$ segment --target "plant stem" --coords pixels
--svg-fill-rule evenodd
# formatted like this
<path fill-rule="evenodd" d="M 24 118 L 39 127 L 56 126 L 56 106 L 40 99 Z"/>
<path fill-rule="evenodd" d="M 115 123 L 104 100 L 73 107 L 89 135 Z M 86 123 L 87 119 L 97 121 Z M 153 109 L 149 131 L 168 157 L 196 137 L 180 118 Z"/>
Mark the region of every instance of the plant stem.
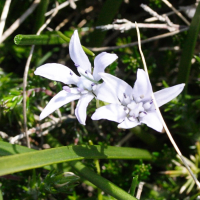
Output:
<path fill-rule="evenodd" d="M 58 34 L 42 35 L 22 35 L 18 34 L 20 35 L 16 35 L 14 39 L 14 43 L 17 45 L 48 45 L 63 44 L 66 42 L 57 35 Z"/>
<path fill-rule="evenodd" d="M 74 162 L 70 162 L 71 167 L 75 169 L 79 176 L 80 176 L 88 180 L 95 185 L 108 194 L 119 200 L 137 200 L 137 199 L 126 192 L 111 182 L 101 176 L 97 174 L 93 171 L 80 162 L 78 161 L 72 161 Z"/>
<path fill-rule="evenodd" d="M 98 159 L 94 159 L 94 162 L 97 172 L 98 175 L 101 175 L 100 165 L 99 164 L 99 160 Z M 98 188 L 97 187 L 98 193 L 98 200 L 103 200 L 102 194 L 102 190 Z M 89 141 L 89 144 L 92 145 L 93 145 L 93 143 L 90 139 Z"/>
<path fill-rule="evenodd" d="M 155 106 L 157 113 L 158 114 L 160 119 L 169 139 L 171 142 L 177 153 L 180 157 L 183 163 L 187 169 L 189 173 L 195 182 L 199 189 L 200 189 L 200 183 L 195 176 L 188 165 L 183 157 L 181 152 L 175 142 L 165 122 L 163 118 L 159 108 L 156 101 L 154 94 L 152 92 L 152 96 L 153 102 Z M 138 37 L 138 45 L 139 49 L 142 59 L 145 71 L 146 71 L 148 78 L 149 78 L 146 62 L 141 48 L 140 37 L 140 33 L 138 27 L 136 26 L 137 33 Z M 137 23 L 136 24 L 137 26 Z"/>
<path fill-rule="evenodd" d="M 68 43 L 70 42 L 70 38 L 69 38 L 59 31 L 56 31 L 56 32 L 62 39 Z M 82 47 L 85 52 L 86 53 L 91 56 L 95 56 L 95 54 L 91 51 L 85 47 L 83 45 Z"/>

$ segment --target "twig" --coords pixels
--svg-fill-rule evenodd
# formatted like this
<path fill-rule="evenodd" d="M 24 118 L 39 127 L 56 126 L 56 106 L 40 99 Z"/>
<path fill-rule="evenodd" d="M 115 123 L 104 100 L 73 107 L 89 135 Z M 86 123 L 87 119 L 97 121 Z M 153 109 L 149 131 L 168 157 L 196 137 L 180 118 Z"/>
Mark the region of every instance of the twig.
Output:
<path fill-rule="evenodd" d="M 76 5 L 74 1 L 75 0 L 69 0 L 70 6 L 71 8 L 76 9 L 77 6 Z"/>
<path fill-rule="evenodd" d="M 0 41 L 1 42 L 2 42 L 16 30 L 23 22 L 35 9 L 40 2 L 42 0 L 35 0 L 33 3 L 20 18 L 19 18 L 6 30 L 2 36 L 1 40 Z"/>
<path fill-rule="evenodd" d="M 156 17 L 151 17 L 146 19 L 143 21 L 148 22 L 157 21 L 159 19 Z M 164 14 L 167 16 L 169 16 L 176 13 L 173 11 L 169 12 Z"/>
<path fill-rule="evenodd" d="M 78 13 L 75 11 L 74 11 L 70 16 L 62 21 L 55 29 L 57 31 L 58 31 L 69 22 L 72 18 L 73 17 Z"/>
<path fill-rule="evenodd" d="M 27 131 L 27 135 L 30 135 L 36 133 L 38 131 L 40 131 L 44 129 L 48 129 L 44 131 L 38 135 L 40 137 L 48 134 L 49 130 L 51 130 L 55 128 L 57 124 L 59 124 L 61 121 L 71 119 L 75 119 L 75 116 L 69 115 L 67 116 L 63 116 L 61 119 L 59 118 L 52 117 L 54 118 L 50 121 L 44 123 L 39 126 L 41 127 L 38 127 L 32 128 Z M 14 137 L 10 137 L 9 140 L 11 144 L 14 144 L 19 140 L 25 137 L 25 135 L 26 134 L 22 133 L 18 135 L 17 135 Z"/>
<path fill-rule="evenodd" d="M 156 101 L 154 94 L 152 92 L 152 96 L 153 102 L 154 104 L 158 115 L 166 132 L 168 137 L 177 153 L 180 157 L 183 163 L 187 169 L 193 179 L 200 190 L 200 183 L 195 176 L 191 170 L 187 163 L 183 157 L 181 152 L 175 142 L 165 122 L 163 118 L 159 108 Z M 142 59 L 145 71 L 146 71 L 148 78 L 149 78 L 146 62 L 141 48 L 140 37 L 140 33 L 138 27 L 135 29 L 137 30 L 138 40 L 138 45 L 139 49 Z M 136 24 L 137 26 L 137 23 Z"/>
<path fill-rule="evenodd" d="M 59 10 L 69 5 L 70 4 L 69 1 L 67 1 L 59 5 L 57 9 Z M 46 13 L 45 12 L 45 16 L 48 16 L 52 14 L 55 10 L 55 8 L 51 10 Z M 79 0 L 74 0 L 75 2 Z"/>
<path fill-rule="evenodd" d="M 145 183 L 144 182 L 140 182 L 138 186 L 137 195 L 136 193 L 136 198 L 139 200 L 140 199 L 143 188 L 143 186 Z"/>
<path fill-rule="evenodd" d="M 153 11 L 150 7 L 144 4 L 139 5 L 147 12 L 154 17 L 158 19 L 157 20 L 165 22 L 165 18 L 157 13 L 158 12 Z"/>
<path fill-rule="evenodd" d="M 6 0 L 2 13 L 1 17 L 0 26 L 0 42 L 1 44 L 1 39 L 2 35 L 6 20 L 10 5 L 11 1 L 12 0 Z"/>
<path fill-rule="evenodd" d="M 8 135 L 4 132 L 0 131 L 0 135 L 4 140 L 4 138 L 8 138 Z"/>
<path fill-rule="evenodd" d="M 36 45 L 32 45 L 31 50 L 29 54 L 29 56 L 27 60 L 24 72 L 23 81 L 23 110 L 24 126 L 24 130 L 26 137 L 27 145 L 30 149 L 30 142 L 28 137 L 27 128 L 27 121 L 26 104 L 26 97 L 27 93 L 26 95 L 27 80 L 29 68 L 33 53 L 35 46 Z M 49 19 L 47 19 L 47 20 L 41 27 L 38 31 L 36 35 L 40 35 L 40 34 L 46 27 L 51 21 L 53 17 L 57 14 L 58 11 L 59 10 L 55 9 L 53 13 Z M 57 7 L 58 7 L 58 3 L 56 2 L 56 9 Z"/>
<path fill-rule="evenodd" d="M 121 31 L 122 32 L 135 28 L 135 23 L 133 23 L 126 19 L 118 19 L 112 24 L 110 24 L 102 26 L 98 26 L 95 28 L 99 29 L 108 30 L 112 29 Z M 180 29 L 180 25 L 178 25 L 174 24 L 165 18 L 165 21 L 169 23 L 167 24 L 156 24 L 142 23 L 138 23 L 138 27 L 141 28 L 152 28 L 163 29 L 167 29 L 171 32 L 175 31 Z M 122 24 L 116 24 L 118 23 L 124 23 Z"/>
<path fill-rule="evenodd" d="M 166 0 L 162 0 L 165 4 L 175 12 L 189 27 L 190 25 L 190 23 L 178 10 L 174 7 L 173 6 L 170 2 Z"/>
<path fill-rule="evenodd" d="M 189 29 L 189 27 L 188 27 L 172 32 L 163 34 L 149 38 L 141 41 L 141 44 L 147 43 L 153 41 L 164 38 L 175 35 L 181 32 L 185 31 Z M 123 45 L 118 46 L 102 47 L 98 48 L 94 47 L 96 48 L 92 48 L 86 47 L 92 51 L 96 52 L 103 51 L 109 51 L 122 48 L 130 47 L 134 46 L 138 44 L 138 41 L 135 42 Z"/>

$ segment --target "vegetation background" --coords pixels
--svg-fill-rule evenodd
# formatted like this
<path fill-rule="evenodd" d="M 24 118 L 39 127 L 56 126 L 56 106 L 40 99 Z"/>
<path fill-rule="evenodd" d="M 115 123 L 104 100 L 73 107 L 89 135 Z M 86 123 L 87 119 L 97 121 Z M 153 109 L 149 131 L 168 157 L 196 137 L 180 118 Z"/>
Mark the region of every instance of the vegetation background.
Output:
<path fill-rule="evenodd" d="M 62 83 L 51 81 L 33 74 L 34 70 L 39 66 L 45 63 L 61 63 L 76 71 L 74 65 L 69 56 L 68 42 L 57 42 L 61 44 L 43 45 L 37 45 L 33 54 L 28 75 L 27 92 L 27 124 L 28 130 L 33 132 L 29 137 L 32 149 L 40 150 L 69 145 L 88 145 L 90 139 L 94 145 L 115 146 L 138 148 L 148 150 L 152 156 L 151 160 L 136 159 L 138 160 L 108 159 L 103 159 L 99 161 L 102 176 L 128 192 L 131 186 L 132 178 L 138 176 L 139 182 L 145 182 L 140 199 L 170 200 L 187 199 L 196 199 L 199 193 L 192 181 L 187 183 L 187 174 L 182 167 L 174 149 L 165 133 L 160 134 L 144 125 L 127 130 L 117 129 L 117 123 L 104 120 L 92 121 L 90 117 L 96 108 L 96 102 L 92 101 L 87 109 L 88 116 L 86 126 L 80 125 L 74 116 L 74 110 L 76 102 L 63 106 L 58 113 L 54 112 L 51 117 L 40 121 L 38 117 L 41 111 L 52 97 L 62 89 Z M 195 31 L 188 30 L 143 44 L 142 47 L 147 64 L 152 85 L 154 91 L 183 82 L 187 84 L 186 90 L 176 98 L 161 108 L 163 116 L 176 142 L 184 156 L 188 158 L 193 171 L 198 178 L 199 167 L 200 115 L 200 86 L 199 43 L 198 35 L 199 27 L 199 22 Z M 131 0 L 127 1 L 117 0 L 80 0 L 74 2 L 77 8 L 69 5 L 59 11 L 48 26 L 54 30 L 62 21 L 65 25 L 60 27 L 61 32 L 70 38 L 76 28 L 78 29 L 81 42 L 85 47 L 91 47 L 96 56 L 102 51 L 96 48 L 125 45 L 137 41 L 137 34 L 134 28 L 123 32 L 116 30 L 103 31 L 94 27 L 110 24 L 116 19 L 126 19 L 132 22 L 143 23 L 145 19 L 153 17 L 139 6 L 142 2 L 161 15 L 173 11 L 161 0 Z M 48 17 L 44 17 L 44 13 L 56 7 L 54 0 L 42 0 L 36 8 L 15 31 L 0 44 L 0 140 L 11 144 L 14 137 L 24 132 L 23 119 L 23 76 L 26 62 L 32 45 L 16 45 L 13 38 L 17 35 L 34 35 Z M 1 199 L 45 199 L 88 200 L 97 199 L 98 191 L 95 186 L 82 177 L 77 182 L 76 178 L 62 190 L 57 187 L 52 187 L 48 177 L 49 170 L 45 168 L 37 168 L 0 177 L 1 188 Z M 137 45 L 128 47 L 111 50 L 107 49 L 106 52 L 112 52 L 118 55 L 119 59 L 105 70 L 110 73 L 126 81 L 131 85 L 135 83 L 137 69 L 143 67 Z M 29 0 L 13 0 L 11 2 L 4 30 L 5 31 L 30 7 L 33 1 Z M 140 28 L 141 40 L 170 32 L 166 29 L 146 28 Z M 53 176 L 68 171 L 76 173 L 71 166 L 64 162 L 53 166 L 54 170 L 50 172 Z M 195 1 L 179 0 L 171 0 L 170 3 L 177 9 L 181 6 L 187 6 L 195 3 Z M 180 25 L 180 29 L 190 27 L 175 14 L 169 16 L 172 23 Z M 93 160 L 84 160 L 83 163 L 91 169 L 96 170 Z M 15 140 L 16 144 L 26 146 L 26 140 L 24 138 Z M 0 12 L 1 14 L 6 0 L 0 0 Z M 49 190 L 40 187 L 42 183 L 51 185 Z M 103 199 L 115 199 L 103 192 Z M 41 35 L 48 35 L 52 33 L 45 28 Z M 182 63 L 187 63 L 188 59 L 193 64 L 187 64 L 186 68 L 182 69 Z M 186 19 L 191 23 L 192 19 L 182 12 Z M 171 176 L 173 172 L 163 173 L 174 169 L 176 177 Z M 88 56 L 93 64 L 94 57 Z M 59 5 L 66 0 L 58 0 Z M 155 21 L 156 24 L 164 22 Z M 0 147 L 0 152 L 4 150 Z M 181 187 L 185 185 L 185 190 Z"/>

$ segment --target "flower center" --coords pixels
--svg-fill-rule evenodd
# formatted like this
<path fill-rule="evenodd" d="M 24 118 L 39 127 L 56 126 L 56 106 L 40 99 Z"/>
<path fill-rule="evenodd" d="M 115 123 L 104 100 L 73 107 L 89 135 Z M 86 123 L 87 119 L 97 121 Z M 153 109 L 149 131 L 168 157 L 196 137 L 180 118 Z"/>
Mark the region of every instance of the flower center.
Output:
<path fill-rule="evenodd" d="M 145 102 L 144 102 L 141 100 L 145 97 L 143 96 L 139 99 L 134 99 L 131 97 L 130 97 L 124 93 L 124 97 L 122 101 L 120 102 L 125 106 L 124 109 L 125 111 L 129 120 L 131 121 L 135 121 L 137 118 L 138 120 L 140 119 L 147 115 L 149 110 L 151 109 L 153 102 L 152 100 Z"/>

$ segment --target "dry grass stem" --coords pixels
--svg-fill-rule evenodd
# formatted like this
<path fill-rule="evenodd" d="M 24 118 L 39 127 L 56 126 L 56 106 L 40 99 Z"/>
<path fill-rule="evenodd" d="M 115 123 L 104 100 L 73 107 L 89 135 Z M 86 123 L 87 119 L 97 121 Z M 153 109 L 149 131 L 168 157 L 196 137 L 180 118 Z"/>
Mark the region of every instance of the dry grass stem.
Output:
<path fill-rule="evenodd" d="M 170 2 L 166 0 L 162 0 L 165 4 L 175 12 L 189 27 L 190 25 L 190 23 L 178 10 L 174 7 L 173 6 Z"/>
<path fill-rule="evenodd" d="M 200 183 L 195 176 L 191 170 L 187 163 L 183 157 L 181 152 L 175 142 L 165 122 L 163 118 L 159 108 L 156 101 L 154 94 L 152 92 L 152 96 L 153 102 L 154 104 L 158 115 L 167 134 L 171 142 L 177 153 L 180 157 L 183 163 L 187 169 L 193 179 L 200 190 Z M 138 38 L 138 45 L 141 56 L 143 62 L 144 68 L 147 74 L 148 78 L 149 78 L 146 62 L 141 48 L 140 36 L 139 27 L 138 29 L 137 24 L 136 22 L 136 27 Z"/>
<path fill-rule="evenodd" d="M 35 9 L 40 2 L 40 0 L 35 0 L 30 7 L 26 10 L 24 14 L 19 18 L 6 30 L 2 36 L 0 43 L 1 41 L 1 43 L 16 30 L 24 21 Z"/>
<path fill-rule="evenodd" d="M 6 2 L 5 2 L 1 17 L 0 24 L 0 42 L 1 44 L 1 39 L 3 32 L 5 24 L 9 9 L 11 1 L 12 0 L 6 0 Z"/>
<path fill-rule="evenodd" d="M 27 80 L 29 68 L 33 53 L 35 46 L 36 45 L 32 45 L 31 50 L 29 54 L 29 56 L 27 60 L 24 72 L 23 81 L 23 110 L 24 126 L 24 131 L 26 139 L 27 145 L 30 149 L 30 143 L 28 135 L 27 124 L 27 120 L 26 105 L 26 101 L 27 93 L 26 95 Z M 40 34 L 47 26 L 51 21 L 53 17 L 57 14 L 58 10 L 59 9 L 55 9 L 53 13 L 50 18 L 46 20 L 46 21 L 41 27 L 38 31 L 36 35 L 40 35 Z M 56 8 L 58 7 L 58 3 L 56 1 Z"/>

